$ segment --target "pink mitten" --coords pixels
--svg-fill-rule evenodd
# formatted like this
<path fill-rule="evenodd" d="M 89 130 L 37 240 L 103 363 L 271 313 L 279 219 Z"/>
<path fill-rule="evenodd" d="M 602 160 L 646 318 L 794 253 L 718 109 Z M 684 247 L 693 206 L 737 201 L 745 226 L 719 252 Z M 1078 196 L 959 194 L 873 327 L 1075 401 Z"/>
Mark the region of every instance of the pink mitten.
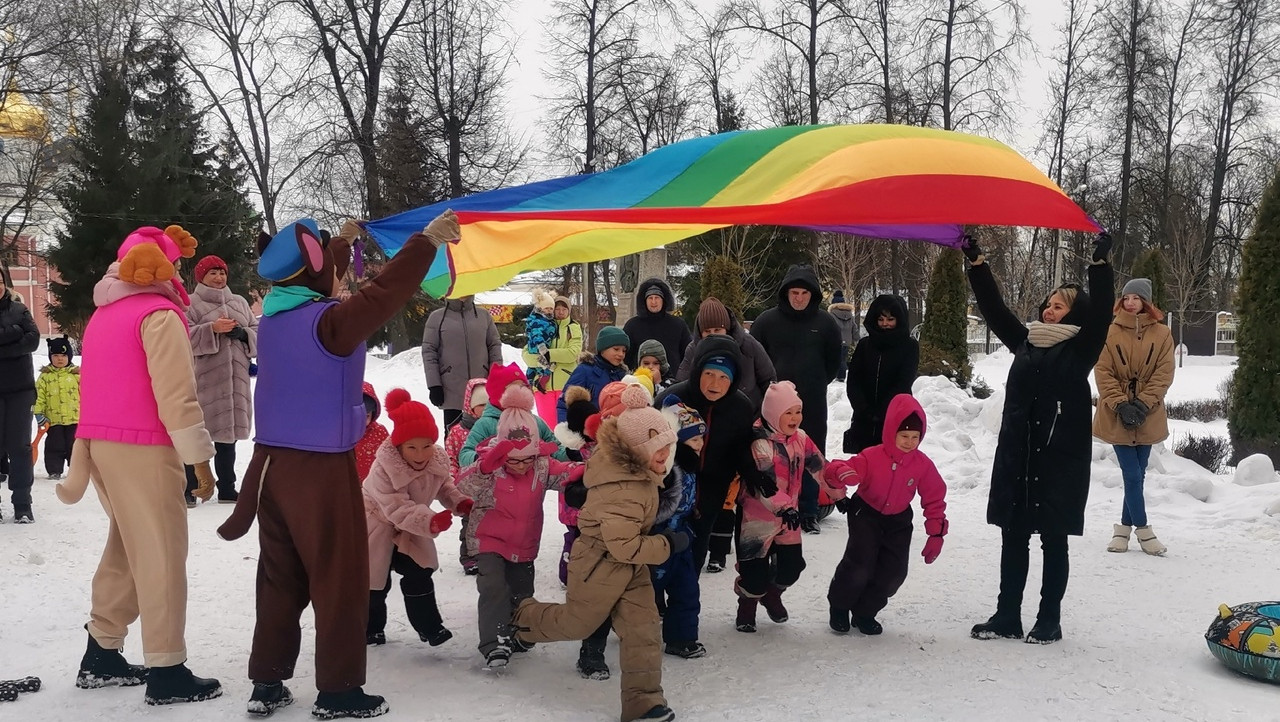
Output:
<path fill-rule="evenodd" d="M 442 511 L 433 516 L 429 525 L 429 529 L 432 535 L 437 535 L 450 528 L 452 521 L 452 512 L 446 511 Z"/>
<path fill-rule="evenodd" d="M 939 556 L 943 547 L 944 537 L 940 536 L 930 536 L 926 542 L 922 554 L 926 564 L 932 564 Z"/>
<path fill-rule="evenodd" d="M 481 473 L 492 474 L 504 463 L 509 453 L 518 447 L 515 442 L 505 439 L 495 443 L 487 449 L 481 452 L 479 461 Z"/>
<path fill-rule="evenodd" d="M 560 450 L 560 446 L 553 442 L 541 442 L 539 445 L 539 455 L 542 456 L 548 457 L 552 456 Z"/>

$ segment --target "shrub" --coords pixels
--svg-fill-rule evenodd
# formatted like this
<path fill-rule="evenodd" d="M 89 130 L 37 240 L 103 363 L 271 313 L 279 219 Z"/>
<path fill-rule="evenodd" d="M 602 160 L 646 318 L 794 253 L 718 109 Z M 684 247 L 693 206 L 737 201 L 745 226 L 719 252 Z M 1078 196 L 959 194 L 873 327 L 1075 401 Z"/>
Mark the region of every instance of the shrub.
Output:
<path fill-rule="evenodd" d="M 1231 444 L 1229 439 L 1223 437 L 1211 435 L 1199 436 L 1191 434 L 1178 439 L 1173 446 L 1174 454 L 1194 462 L 1213 473 L 1218 473 L 1231 454 Z"/>
<path fill-rule="evenodd" d="M 970 384 L 970 390 L 975 398 L 980 399 L 985 399 L 989 398 L 994 394 L 993 390 L 983 377 L 979 376 L 975 376 Z"/>
<path fill-rule="evenodd" d="M 967 358 L 962 361 L 958 367 L 949 354 L 944 354 L 932 345 L 922 342 L 920 346 L 920 353 L 918 371 L 919 376 L 943 376 L 955 383 L 961 388 L 965 388 L 971 375 L 972 368 Z"/>
<path fill-rule="evenodd" d="M 1211 422 L 1225 417 L 1227 407 L 1224 398 L 1166 403 L 1167 416 L 1171 419 L 1187 421 Z"/>

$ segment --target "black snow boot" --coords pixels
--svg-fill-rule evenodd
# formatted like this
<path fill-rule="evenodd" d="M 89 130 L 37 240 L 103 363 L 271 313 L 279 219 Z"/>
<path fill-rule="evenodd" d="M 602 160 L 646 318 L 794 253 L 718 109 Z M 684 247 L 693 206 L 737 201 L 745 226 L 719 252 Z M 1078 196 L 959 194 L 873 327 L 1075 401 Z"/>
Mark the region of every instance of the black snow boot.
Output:
<path fill-rule="evenodd" d="M 217 679 L 196 677 L 183 663 L 171 666 L 151 668 L 148 675 L 145 700 L 148 705 L 162 705 L 203 701 L 219 697 L 222 693 L 221 685 Z"/>
<path fill-rule="evenodd" d="M 277 709 L 292 704 L 294 699 L 289 689 L 281 682 L 275 682 L 263 683 L 255 682 L 253 690 L 247 709 L 248 714 L 259 717 L 268 717 Z"/>
<path fill-rule="evenodd" d="M 604 657 L 605 641 L 598 642 L 588 639 L 582 642 L 576 667 L 581 676 L 586 679 L 599 680 L 608 680 L 610 676 L 610 670 Z"/>
<path fill-rule="evenodd" d="M 788 621 L 789 617 L 788 612 L 782 601 L 781 596 L 784 590 L 776 584 L 770 584 L 768 591 L 760 599 L 760 604 L 765 607 L 768 616 L 774 623 L 784 623 Z"/>
<path fill-rule="evenodd" d="M 14 504 L 14 524 L 27 524 L 34 523 L 34 518 L 31 506 L 28 502 L 28 504 Z"/>
<path fill-rule="evenodd" d="M 756 612 L 759 605 L 759 599 L 742 596 L 739 596 L 737 613 L 735 623 L 735 627 L 738 631 L 746 633 L 753 633 L 757 631 L 756 622 Z"/>
<path fill-rule="evenodd" d="M 670 655 L 688 659 L 700 658 L 706 656 L 707 651 L 704 645 L 697 641 L 685 642 L 669 643 L 664 646 L 664 653 Z"/>
<path fill-rule="evenodd" d="M 829 624 L 831 629 L 835 632 L 841 634 L 846 634 L 851 630 L 850 615 L 850 610 L 832 607 L 830 609 L 830 619 Z"/>
<path fill-rule="evenodd" d="M 637 719 L 649 722 L 672 722 L 675 718 L 675 713 L 668 707 L 664 705 L 656 705 L 643 715 Z"/>
<path fill-rule="evenodd" d="M 1020 639 L 1023 635 L 1022 622 L 1015 616 L 1007 615 L 997 611 L 987 622 L 974 625 L 971 631 L 971 637 L 975 639 L 986 640 L 1001 638 Z"/>
<path fill-rule="evenodd" d="M 863 617 L 853 617 L 852 622 L 863 635 L 873 636 L 883 633 L 883 626 L 873 617 L 865 616 Z"/>
<path fill-rule="evenodd" d="M 423 633 L 419 633 L 420 640 L 426 642 L 432 647 L 439 646 L 450 640 L 453 636 L 450 630 L 442 626 L 436 629 Z"/>
<path fill-rule="evenodd" d="M 88 635 L 87 649 L 82 659 L 76 681 L 76 687 L 83 689 L 92 689 L 113 686 L 138 686 L 146 683 L 148 676 L 146 667 L 139 665 L 132 665 L 127 662 L 121 651 L 102 648 L 91 635 Z"/>
<path fill-rule="evenodd" d="M 343 692 L 319 692 L 311 715 L 318 719 L 326 720 L 344 718 L 371 718 L 388 713 L 391 709 L 382 696 L 365 694 L 360 686 Z"/>
<path fill-rule="evenodd" d="M 1038 644 L 1045 645 L 1053 643 L 1062 639 L 1062 631 L 1059 623 L 1055 621 L 1045 620 L 1038 620 L 1027 635 L 1024 641 L 1030 644 Z"/>

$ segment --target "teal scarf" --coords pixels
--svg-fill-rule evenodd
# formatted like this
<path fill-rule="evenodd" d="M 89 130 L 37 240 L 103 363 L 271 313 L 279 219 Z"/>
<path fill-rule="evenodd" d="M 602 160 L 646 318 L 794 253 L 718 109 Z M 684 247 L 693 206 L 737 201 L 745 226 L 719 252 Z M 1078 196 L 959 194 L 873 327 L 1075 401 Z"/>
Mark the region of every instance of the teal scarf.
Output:
<path fill-rule="evenodd" d="M 326 299 L 325 295 L 311 289 L 301 286 L 273 286 L 263 300 L 263 315 L 268 316 L 295 309 L 311 301 Z"/>

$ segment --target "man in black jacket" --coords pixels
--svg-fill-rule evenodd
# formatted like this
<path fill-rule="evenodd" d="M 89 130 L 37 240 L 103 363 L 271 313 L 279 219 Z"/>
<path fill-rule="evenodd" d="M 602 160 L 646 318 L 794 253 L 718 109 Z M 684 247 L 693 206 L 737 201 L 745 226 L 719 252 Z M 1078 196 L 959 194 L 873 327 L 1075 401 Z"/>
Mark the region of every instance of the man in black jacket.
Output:
<path fill-rule="evenodd" d="M 674 294 L 667 283 L 657 277 L 647 279 L 638 286 L 636 296 L 636 314 L 625 323 L 623 330 L 631 341 L 624 363 L 631 370 L 637 369 L 636 353 L 643 342 L 652 339 L 659 341 L 665 349 L 669 366 L 673 369 L 680 368 L 686 347 L 693 341 L 692 333 L 682 318 L 673 314 L 675 307 Z"/>
<path fill-rule="evenodd" d="M 0 455 L 8 454 L 8 480 L 14 512 L 15 523 L 29 523 L 34 521 L 31 506 L 31 491 L 33 476 L 30 446 L 31 442 L 32 408 L 36 398 L 35 380 L 31 354 L 39 348 L 40 336 L 32 316 L 19 295 L 7 287 L 4 277 L 0 275 Z"/>
<path fill-rule="evenodd" d="M 827 387 L 838 375 L 842 342 L 839 326 L 831 314 L 821 308 L 822 293 L 816 274 L 809 265 L 796 265 L 789 269 L 779 289 L 777 306 L 762 313 L 750 328 L 751 335 L 760 341 L 772 360 L 779 380 L 789 380 L 795 384 L 803 404 L 803 421 L 801 426 L 825 456 L 827 448 Z M 818 483 L 806 473 L 800 503 L 803 529 L 808 533 L 818 533 Z"/>

